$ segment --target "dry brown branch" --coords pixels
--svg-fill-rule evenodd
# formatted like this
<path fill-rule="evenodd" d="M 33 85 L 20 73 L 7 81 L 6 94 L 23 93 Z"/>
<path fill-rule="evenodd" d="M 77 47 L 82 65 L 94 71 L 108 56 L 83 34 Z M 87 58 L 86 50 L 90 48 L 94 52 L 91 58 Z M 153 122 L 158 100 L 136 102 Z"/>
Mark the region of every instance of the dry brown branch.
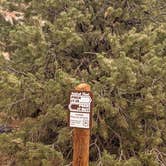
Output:
<path fill-rule="evenodd" d="M 22 21 L 24 18 L 24 13 L 15 11 L 10 12 L 10 11 L 0 8 L 0 15 L 2 15 L 6 22 L 9 22 L 12 26 L 14 23 L 14 21 Z"/>
<path fill-rule="evenodd" d="M 156 157 L 156 159 L 160 165 L 161 166 L 166 166 L 166 153 L 160 151 L 156 148 L 155 148 L 151 150 L 151 153 L 154 153 Z"/>

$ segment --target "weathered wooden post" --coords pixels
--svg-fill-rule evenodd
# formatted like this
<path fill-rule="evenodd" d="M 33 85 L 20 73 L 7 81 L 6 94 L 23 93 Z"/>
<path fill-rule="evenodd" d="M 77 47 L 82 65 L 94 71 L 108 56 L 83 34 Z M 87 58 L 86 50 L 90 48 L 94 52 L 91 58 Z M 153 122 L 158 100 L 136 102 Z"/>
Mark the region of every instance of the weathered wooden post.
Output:
<path fill-rule="evenodd" d="M 90 87 L 88 84 L 82 83 L 76 87 L 74 91 L 71 91 L 70 95 L 69 108 L 69 126 L 74 128 L 73 131 L 73 166 L 88 166 L 89 164 L 89 154 L 90 134 L 90 129 L 92 125 L 92 113 L 93 99 Z"/>

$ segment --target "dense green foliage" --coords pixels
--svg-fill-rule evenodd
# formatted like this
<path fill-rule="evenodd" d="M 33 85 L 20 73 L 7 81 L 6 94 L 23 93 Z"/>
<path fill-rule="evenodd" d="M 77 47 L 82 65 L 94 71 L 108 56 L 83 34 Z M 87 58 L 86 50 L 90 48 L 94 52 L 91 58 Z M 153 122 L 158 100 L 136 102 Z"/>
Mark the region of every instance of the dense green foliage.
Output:
<path fill-rule="evenodd" d="M 54 0 L 0 0 L 0 123 L 11 124 L 15 121 L 22 121 L 18 129 L 14 129 L 11 134 L 0 134 L 0 156 L 4 155 L 9 157 L 11 163 L 19 166 L 26 165 L 40 166 L 55 165 L 64 165 L 69 164 L 72 160 L 72 132 L 67 126 L 67 100 L 69 92 L 76 85 L 81 82 L 86 82 L 91 85 L 94 95 L 95 102 L 94 115 L 94 125 L 92 131 L 90 151 L 90 165 L 101 166 L 164 166 L 166 163 L 166 22 L 166 4 L 165 0 Z"/>

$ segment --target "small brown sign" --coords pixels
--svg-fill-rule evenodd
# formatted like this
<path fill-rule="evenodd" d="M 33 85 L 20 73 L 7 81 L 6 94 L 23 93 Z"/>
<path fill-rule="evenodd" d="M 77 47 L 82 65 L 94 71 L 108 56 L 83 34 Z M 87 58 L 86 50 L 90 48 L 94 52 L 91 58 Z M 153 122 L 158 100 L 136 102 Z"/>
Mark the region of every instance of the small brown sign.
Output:
<path fill-rule="evenodd" d="M 69 111 L 68 117 L 69 121 L 69 127 L 78 128 L 82 128 L 87 129 L 91 128 L 92 122 L 92 112 L 93 100 L 93 96 L 91 92 L 87 91 L 77 91 L 75 90 L 70 92 L 69 103 L 68 105 Z"/>

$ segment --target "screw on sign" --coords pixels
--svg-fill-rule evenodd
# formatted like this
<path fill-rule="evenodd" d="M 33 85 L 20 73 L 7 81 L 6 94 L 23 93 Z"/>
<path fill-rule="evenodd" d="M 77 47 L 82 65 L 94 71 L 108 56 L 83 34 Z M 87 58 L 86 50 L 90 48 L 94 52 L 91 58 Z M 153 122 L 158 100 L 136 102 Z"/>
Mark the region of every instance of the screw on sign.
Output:
<path fill-rule="evenodd" d="M 88 166 L 89 164 L 89 153 L 90 133 L 90 129 L 92 126 L 92 115 L 93 97 L 92 93 L 90 90 L 90 86 L 87 84 L 84 83 L 77 86 L 74 91 L 71 91 L 70 96 L 68 108 L 69 108 L 68 121 L 69 119 L 69 127 L 75 128 L 73 130 L 73 166 Z"/>

